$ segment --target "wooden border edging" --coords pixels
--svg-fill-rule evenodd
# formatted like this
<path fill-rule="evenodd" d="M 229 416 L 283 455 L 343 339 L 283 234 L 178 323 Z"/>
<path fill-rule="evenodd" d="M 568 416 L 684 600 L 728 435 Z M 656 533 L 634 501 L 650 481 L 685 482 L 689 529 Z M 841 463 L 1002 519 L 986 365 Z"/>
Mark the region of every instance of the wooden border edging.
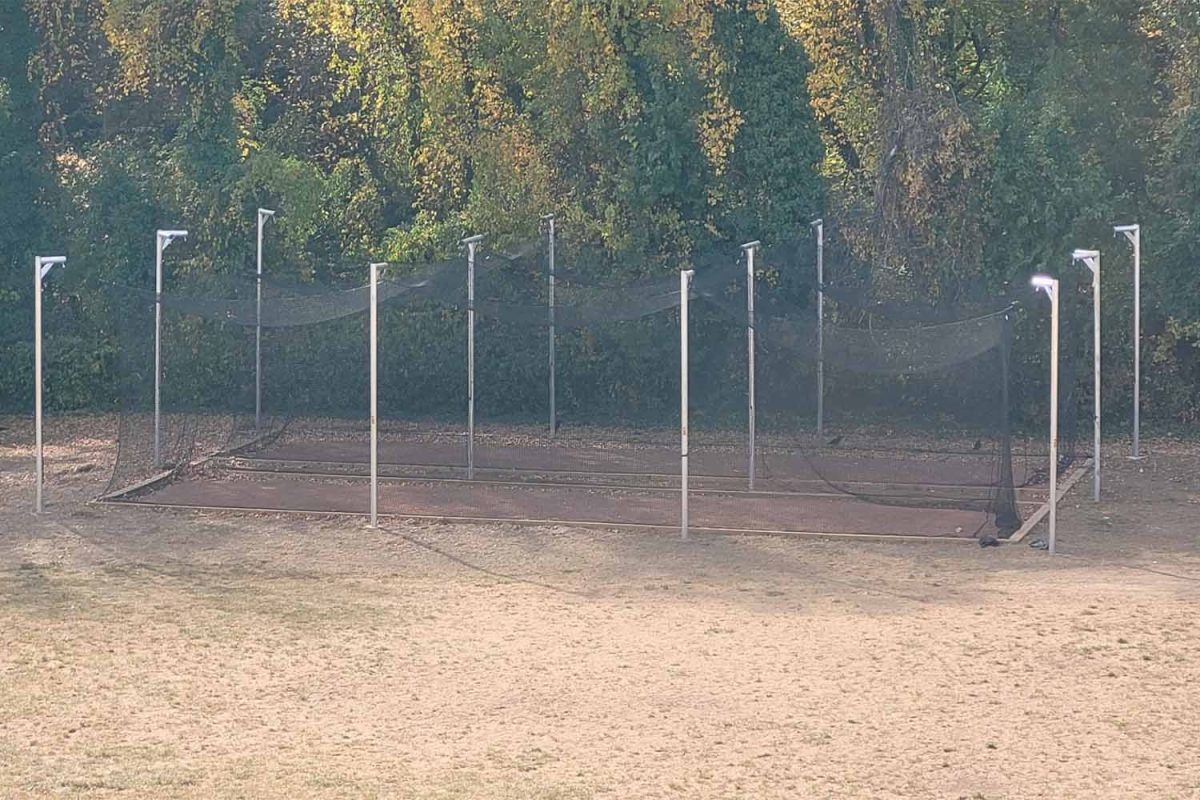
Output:
<path fill-rule="evenodd" d="M 1048 499 L 1013 535 L 1000 541 L 1011 543 L 1020 543 L 1049 512 L 1050 504 Z M 1058 492 L 1059 502 L 1088 471 L 1092 463 L 1090 458 L 1075 466 L 1072 471 L 1068 474 Z"/>
<path fill-rule="evenodd" d="M 283 428 L 272 434 L 264 434 L 242 445 L 195 458 L 184 465 L 162 471 L 128 486 L 108 492 L 97 497 L 91 502 L 100 503 L 121 503 L 127 498 L 144 490 L 152 488 L 165 481 L 169 480 L 186 471 L 197 469 L 216 459 L 237 457 L 241 452 L 260 443 L 268 442 L 283 432 Z"/>
<path fill-rule="evenodd" d="M 678 526 L 646 523 L 626 523 L 584 520 L 501 518 L 393 513 L 382 513 L 378 516 L 401 521 L 407 520 L 459 524 L 521 525 L 542 527 L 559 526 L 594 529 L 623 530 L 644 530 L 668 533 L 678 533 Z M 977 543 L 978 539 L 972 536 L 950 536 L 856 532 L 825 532 L 690 526 L 690 532 L 729 535 L 794 536 L 804 538 L 817 538 L 893 542 Z M 315 517 L 364 517 L 363 512 L 345 511 L 317 511 L 281 508 L 249 508 L 230 506 L 155 503 L 116 499 L 96 499 L 93 504 L 165 510 L 210 511 L 250 514 L 282 514 Z"/>

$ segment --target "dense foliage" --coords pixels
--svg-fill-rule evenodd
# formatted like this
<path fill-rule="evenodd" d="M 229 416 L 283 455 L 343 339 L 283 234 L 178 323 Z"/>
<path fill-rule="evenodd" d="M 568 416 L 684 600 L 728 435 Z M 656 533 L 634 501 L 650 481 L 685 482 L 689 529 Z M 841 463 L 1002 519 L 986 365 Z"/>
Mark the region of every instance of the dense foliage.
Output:
<path fill-rule="evenodd" d="M 172 253 L 172 271 L 245 274 L 253 267 L 255 207 L 280 208 L 268 245 L 272 263 L 293 279 L 349 280 L 368 259 L 410 260 L 448 254 L 462 234 L 481 230 L 512 241 L 536 234 L 539 216 L 553 210 L 571 237 L 604 248 L 618 271 L 672 271 L 694 254 L 754 237 L 777 242 L 808 234 L 807 220 L 822 214 L 870 269 L 870 285 L 881 298 L 955 303 L 1023 294 L 1029 273 L 1044 269 L 1065 273 L 1074 246 L 1104 248 L 1110 410 L 1128 408 L 1131 341 L 1129 246 L 1112 238 L 1111 223 L 1137 221 L 1144 225 L 1147 415 L 1166 423 L 1200 419 L 1200 297 L 1193 256 L 1200 243 L 1200 9 L 1190 0 L 435 0 L 22 0 L 0 9 L 0 383 L 0 407 L 27 409 L 30 395 L 31 262 L 33 253 L 66 252 L 71 269 L 49 284 L 48 314 L 62 330 L 48 352 L 49 401 L 59 407 L 99 406 L 111 400 L 116 347 L 106 283 L 150 285 L 155 227 L 186 225 L 193 235 Z M 1044 340 L 1016 343 L 1025 374 L 1041 375 Z M 1069 342 L 1070 356 L 1083 360 L 1086 335 Z"/>

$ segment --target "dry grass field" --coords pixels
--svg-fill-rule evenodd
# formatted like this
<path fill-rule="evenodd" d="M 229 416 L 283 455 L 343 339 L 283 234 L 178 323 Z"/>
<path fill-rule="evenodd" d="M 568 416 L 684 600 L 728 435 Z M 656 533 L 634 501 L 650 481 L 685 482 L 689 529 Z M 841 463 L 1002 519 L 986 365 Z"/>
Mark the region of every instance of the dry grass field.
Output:
<path fill-rule="evenodd" d="M 685 544 L 670 536 L 612 531 L 390 523 L 376 531 L 353 519 L 177 513 L 88 505 L 104 484 L 112 445 L 110 419 L 56 419 L 47 430 L 48 514 L 32 515 L 31 424 L 7 417 L 0 429 L 0 797 L 301 798 L 1200 798 L 1200 447 L 1149 440 L 1150 459 L 1133 465 L 1114 444 L 1105 502 L 1095 507 L 1082 484 L 1062 509 L 1059 557 L 1014 544 L 983 550 L 969 544 L 857 542 L 775 537 L 702 537 Z"/>

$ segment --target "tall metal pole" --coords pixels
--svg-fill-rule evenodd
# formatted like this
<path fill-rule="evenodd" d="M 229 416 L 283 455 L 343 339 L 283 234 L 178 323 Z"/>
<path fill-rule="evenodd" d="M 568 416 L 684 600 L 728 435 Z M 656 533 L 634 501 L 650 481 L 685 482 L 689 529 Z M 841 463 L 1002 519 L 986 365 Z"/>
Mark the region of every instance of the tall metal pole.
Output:
<path fill-rule="evenodd" d="M 1123 234 L 1133 246 L 1134 264 L 1134 375 L 1133 398 L 1133 437 L 1131 459 L 1140 459 L 1140 406 L 1140 307 L 1140 224 L 1114 226 L 1114 234 Z"/>
<path fill-rule="evenodd" d="M 265 221 L 275 215 L 274 211 L 260 208 L 257 212 L 257 248 L 256 271 L 256 309 L 255 358 L 255 429 L 256 433 L 261 431 L 261 394 L 262 384 L 261 355 L 262 327 L 261 323 L 262 311 L 263 250 L 263 230 Z"/>
<path fill-rule="evenodd" d="M 746 255 L 747 281 L 747 338 L 748 360 L 748 481 L 750 491 L 754 491 L 756 474 L 756 380 L 755 355 L 755 255 L 761 241 L 756 240 L 742 245 L 742 249 Z"/>
<path fill-rule="evenodd" d="M 378 272 L 386 263 L 371 263 L 370 268 L 369 356 L 370 360 L 370 395 L 369 402 L 370 446 L 370 527 L 377 527 L 378 517 L 378 304 Z"/>
<path fill-rule="evenodd" d="M 686 541 L 689 535 L 689 512 L 688 505 L 689 483 L 688 461 L 689 453 L 689 402 L 688 398 L 689 378 L 688 360 L 689 326 L 688 322 L 690 286 L 695 270 L 682 270 L 680 274 L 680 350 L 681 385 L 680 391 L 681 435 L 681 538 Z"/>
<path fill-rule="evenodd" d="M 468 247 L 468 274 L 467 278 L 468 306 L 468 440 L 467 445 L 468 467 L 468 479 L 473 480 L 475 471 L 474 446 L 475 408 L 475 261 L 477 244 L 483 239 L 483 235 L 475 235 L 461 241 Z"/>
<path fill-rule="evenodd" d="M 1049 290 L 1051 298 L 1051 335 L 1050 440 L 1050 469 L 1049 473 L 1050 491 L 1048 550 L 1050 554 L 1056 553 L 1056 514 L 1058 498 L 1057 489 L 1058 464 L 1059 362 L 1059 282 L 1055 279 Z"/>
<path fill-rule="evenodd" d="M 817 366 L 817 436 L 822 439 L 824 435 L 824 416 L 823 412 L 824 392 L 824 356 L 823 333 L 824 282 L 823 275 L 823 219 L 817 219 L 810 224 L 817 229 L 817 261 L 816 265 L 817 275 Z"/>
<path fill-rule="evenodd" d="M 163 278 L 163 252 L 175 239 L 187 238 L 187 230 L 157 230 L 156 235 L 155 291 L 155 345 L 154 386 L 154 465 L 156 470 L 162 466 L 161 451 L 161 321 Z"/>
<path fill-rule="evenodd" d="M 36 257 L 34 265 L 34 285 L 35 367 L 35 436 L 36 470 L 35 513 L 43 513 L 43 480 L 44 476 L 43 461 L 43 388 L 42 365 L 42 262 L 41 257 Z"/>
<path fill-rule="evenodd" d="M 39 256 L 34 259 L 34 320 L 35 346 L 34 350 L 35 392 L 35 459 L 36 465 L 35 512 L 40 514 L 43 510 L 44 457 L 43 448 L 43 366 L 42 293 L 43 279 L 54 265 L 65 263 L 65 257 L 60 256 L 48 257 Z"/>
<path fill-rule="evenodd" d="M 1134 424 L 1132 452 L 1133 459 L 1140 458 L 1140 307 L 1140 226 L 1134 242 L 1135 286 L 1134 307 L 1134 351 L 1135 357 L 1133 426 Z"/>
<path fill-rule="evenodd" d="M 164 246 L 164 237 L 161 231 L 156 234 L 155 296 L 154 384 L 154 435 L 153 439 L 154 455 L 154 469 L 158 470 L 162 465 L 161 454 L 161 319 L 162 297 L 162 257 Z"/>
<path fill-rule="evenodd" d="M 1073 259 L 1081 262 L 1091 270 L 1093 277 L 1093 295 L 1094 333 L 1093 341 L 1094 359 L 1093 450 L 1093 500 L 1099 502 L 1101 487 L 1101 321 L 1100 313 L 1101 305 L 1101 269 L 1100 252 L 1096 250 L 1076 250 L 1073 254 Z"/>
<path fill-rule="evenodd" d="M 1100 253 L 1095 254 L 1095 267 L 1093 276 L 1094 344 L 1094 456 L 1093 499 L 1099 503 L 1101 491 L 1101 359 L 1101 275 Z"/>
<path fill-rule="evenodd" d="M 551 437 L 555 436 L 557 427 L 556 402 L 556 319 L 555 304 L 556 276 L 555 261 L 556 235 L 554 214 L 548 214 L 544 217 L 548 222 L 548 343 L 549 389 L 549 429 Z"/>
<path fill-rule="evenodd" d="M 1051 302 L 1050 391 L 1050 421 L 1049 506 L 1049 523 L 1048 550 L 1052 555 L 1056 550 L 1056 515 L 1058 496 L 1057 488 L 1058 466 L 1058 425 L 1059 403 L 1058 378 L 1059 368 L 1059 281 L 1047 275 L 1035 275 L 1032 280 L 1033 285 L 1037 290 L 1046 292 Z"/>

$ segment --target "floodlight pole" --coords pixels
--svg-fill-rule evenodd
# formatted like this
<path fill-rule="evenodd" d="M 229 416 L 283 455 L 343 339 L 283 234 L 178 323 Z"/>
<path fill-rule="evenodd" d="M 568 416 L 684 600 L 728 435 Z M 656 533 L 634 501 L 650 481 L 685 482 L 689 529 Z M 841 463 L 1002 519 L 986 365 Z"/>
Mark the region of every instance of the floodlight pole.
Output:
<path fill-rule="evenodd" d="M 817 281 L 817 404 L 816 414 L 817 420 L 817 434 L 819 438 L 824 436 L 824 416 L 823 412 L 824 390 L 824 347 L 823 334 L 824 300 L 823 255 L 824 248 L 823 233 L 823 219 L 818 218 L 810 224 L 816 229 L 817 237 L 817 259 L 816 263 Z"/>
<path fill-rule="evenodd" d="M 761 242 L 757 240 L 741 245 L 746 257 L 747 279 L 747 332 L 748 366 L 748 481 L 749 491 L 754 491 L 756 474 L 756 380 L 755 357 L 755 256 Z"/>
<path fill-rule="evenodd" d="M 1050 411 L 1050 448 L 1049 481 L 1048 552 L 1053 555 L 1056 551 L 1056 514 L 1058 498 L 1057 485 L 1058 465 L 1059 365 L 1059 280 L 1046 276 L 1036 276 L 1033 283 L 1038 289 L 1046 292 L 1051 301 Z"/>
<path fill-rule="evenodd" d="M 157 230 L 156 236 L 155 293 L 155 357 L 154 380 L 154 466 L 156 470 L 162 466 L 161 453 L 161 322 L 163 275 L 162 260 L 163 252 L 175 238 L 184 238 L 188 235 L 186 230 Z"/>
<path fill-rule="evenodd" d="M 370 361 L 370 396 L 369 400 L 370 448 L 370 527 L 377 527 L 378 521 L 378 280 L 379 272 L 387 263 L 370 263 L 369 355 Z"/>
<path fill-rule="evenodd" d="M 555 257 L 556 239 L 555 214 L 547 214 L 542 218 L 548 222 L 548 356 L 549 378 L 549 430 L 551 438 L 556 435 L 557 422 L 556 413 L 556 322 L 555 299 L 556 280 Z"/>
<path fill-rule="evenodd" d="M 689 401 L 688 396 L 689 380 L 688 355 L 689 333 L 689 299 L 691 283 L 694 275 L 694 270 L 681 270 L 680 275 L 680 352 L 681 386 L 680 390 L 681 436 L 681 537 L 685 542 L 689 538 L 689 512 L 688 505 L 689 483 L 688 461 L 689 455 Z"/>
<path fill-rule="evenodd" d="M 256 271 L 256 316 L 255 339 L 255 429 L 256 433 L 261 432 L 261 393 L 262 383 L 261 378 L 262 306 L 263 254 L 263 229 L 266 221 L 275 215 L 276 211 L 260 208 L 257 211 L 257 248 Z"/>
<path fill-rule="evenodd" d="M 1134 370 L 1133 405 L 1133 437 L 1131 459 L 1142 459 L 1140 452 L 1140 339 L 1141 335 L 1140 314 L 1140 224 L 1127 225 L 1114 226 L 1114 235 L 1124 234 L 1133 247 L 1134 265 Z"/>
<path fill-rule="evenodd" d="M 475 260 L 478 243 L 483 240 L 484 235 L 475 235 L 461 240 L 468 248 L 467 302 L 468 306 L 468 439 L 467 446 L 468 468 L 468 479 L 473 481 L 474 473 L 475 384 Z"/>
<path fill-rule="evenodd" d="M 35 442 L 36 466 L 35 513 L 41 514 L 43 510 L 44 458 L 43 453 L 43 385 L 42 362 L 43 337 L 42 324 L 42 299 L 43 279 L 55 265 L 65 264 L 66 259 L 62 256 L 45 257 L 39 256 L 34 259 L 34 280 L 35 374 Z"/>
<path fill-rule="evenodd" d="M 1093 425 L 1094 452 L 1093 461 L 1093 500 L 1099 503 L 1101 488 L 1101 319 L 1100 315 L 1101 303 L 1101 288 L 1100 281 L 1101 271 L 1100 252 L 1096 250 L 1075 250 L 1072 255 L 1073 261 L 1080 261 L 1092 272 L 1093 280 L 1094 346 L 1094 386 Z"/>

